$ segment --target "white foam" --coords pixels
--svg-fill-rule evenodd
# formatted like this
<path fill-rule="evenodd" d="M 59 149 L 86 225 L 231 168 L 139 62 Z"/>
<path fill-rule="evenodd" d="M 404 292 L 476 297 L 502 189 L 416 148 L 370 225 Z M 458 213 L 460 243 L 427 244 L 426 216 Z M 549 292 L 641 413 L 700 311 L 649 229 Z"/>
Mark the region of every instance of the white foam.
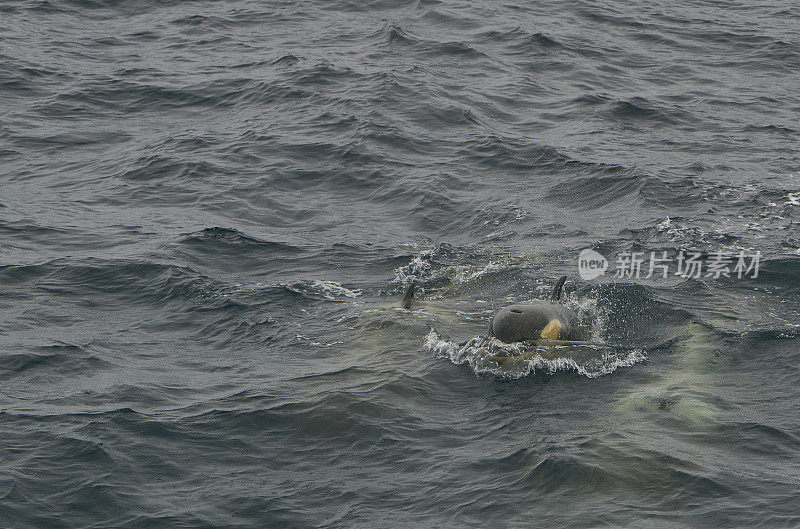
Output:
<path fill-rule="evenodd" d="M 451 282 L 457 284 L 462 284 L 471 282 L 485 275 L 499 271 L 503 268 L 499 263 L 489 262 L 486 266 L 477 269 L 473 266 L 462 265 L 454 267 L 454 272 Z"/>
<path fill-rule="evenodd" d="M 348 289 L 339 283 L 332 281 L 315 280 L 311 282 L 311 287 L 319 291 L 328 299 L 335 299 L 341 296 L 351 298 L 355 298 L 361 295 L 362 292 L 358 289 Z"/>
<path fill-rule="evenodd" d="M 431 250 L 426 250 L 416 256 L 406 265 L 394 269 L 395 275 L 393 282 L 403 285 L 407 285 L 412 281 L 420 278 L 431 269 L 431 264 L 427 261 L 431 256 Z"/>
<path fill-rule="evenodd" d="M 508 379 L 517 379 L 540 371 L 551 374 L 561 371 L 574 371 L 588 378 L 594 378 L 612 373 L 622 367 L 629 367 L 645 360 L 647 356 L 643 350 L 616 352 L 597 347 L 597 355 L 587 360 L 578 360 L 569 356 L 546 358 L 538 354 L 528 359 L 504 366 L 500 366 L 488 358 L 493 355 L 510 356 L 520 355 L 531 350 L 529 346 L 521 343 L 505 344 L 493 338 L 487 339 L 479 335 L 462 344 L 443 339 L 432 329 L 425 339 L 425 346 L 435 357 L 447 359 L 457 365 L 466 364 L 477 374 L 490 375 Z M 570 349 L 565 347 L 558 349 L 568 355 Z"/>
<path fill-rule="evenodd" d="M 342 297 L 354 299 L 361 295 L 361 290 L 357 289 L 350 289 L 337 282 L 324 280 L 313 280 L 311 281 L 302 281 L 295 283 L 285 285 L 287 289 L 304 295 L 311 294 L 321 295 L 326 299 L 333 301 L 340 301 Z"/>

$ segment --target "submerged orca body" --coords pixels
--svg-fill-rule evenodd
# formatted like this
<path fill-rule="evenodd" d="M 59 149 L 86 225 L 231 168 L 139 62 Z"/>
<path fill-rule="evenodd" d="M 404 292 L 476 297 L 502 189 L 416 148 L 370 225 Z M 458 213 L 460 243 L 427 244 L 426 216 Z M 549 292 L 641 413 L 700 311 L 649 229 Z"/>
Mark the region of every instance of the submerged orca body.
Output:
<path fill-rule="evenodd" d="M 514 304 L 499 310 L 490 323 L 489 328 L 489 335 L 507 343 L 545 339 L 552 340 L 581 341 L 589 338 L 587 329 L 580 325 L 574 312 L 564 305 L 559 303 L 566 276 L 562 276 L 555 286 L 550 301 L 542 301 Z"/>

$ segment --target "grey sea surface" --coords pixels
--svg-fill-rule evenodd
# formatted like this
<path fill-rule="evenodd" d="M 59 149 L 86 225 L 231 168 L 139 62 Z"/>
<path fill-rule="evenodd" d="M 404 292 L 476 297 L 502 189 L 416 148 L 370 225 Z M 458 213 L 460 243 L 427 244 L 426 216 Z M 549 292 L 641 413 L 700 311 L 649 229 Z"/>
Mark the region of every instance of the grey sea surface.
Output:
<path fill-rule="evenodd" d="M 800 154 L 800 8 L 794 1 L 680 1 L 244 0 L 0 0 L 0 526 L 9 528 L 318 527 L 790 528 L 800 526 Z M 560 275 L 569 275 L 564 300 L 592 330 L 596 346 L 555 348 L 503 366 L 487 359 L 486 328 L 494 311 L 514 302 L 545 298 Z M 705 266 L 721 255 L 733 256 L 728 276 L 676 274 L 680 252 L 697 253 Z M 578 254 L 590 248 L 609 260 L 607 274 L 591 280 L 579 277 Z M 645 257 L 641 277 L 614 273 L 633 252 Z M 650 251 L 670 258 L 668 274 L 647 274 Z M 759 256 L 757 273 L 736 274 L 737 255 Z M 398 302 L 413 281 L 419 301 L 407 310 Z M 509 355 L 524 354 L 523 345 L 493 345 Z"/>

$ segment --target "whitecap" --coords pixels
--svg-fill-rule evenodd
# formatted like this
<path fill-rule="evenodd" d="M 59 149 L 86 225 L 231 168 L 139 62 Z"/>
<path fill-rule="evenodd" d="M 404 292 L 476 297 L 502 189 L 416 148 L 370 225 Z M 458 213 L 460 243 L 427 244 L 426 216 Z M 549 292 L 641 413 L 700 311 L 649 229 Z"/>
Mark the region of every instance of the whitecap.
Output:
<path fill-rule="evenodd" d="M 552 374 L 562 371 L 573 371 L 588 378 L 594 378 L 612 373 L 621 367 L 629 367 L 641 362 L 648 358 L 644 350 L 632 350 L 618 351 L 598 346 L 590 346 L 593 354 L 587 358 L 580 358 L 574 354 L 571 347 L 548 348 L 549 353 L 556 349 L 565 355 L 546 358 L 538 353 L 530 358 L 502 366 L 489 359 L 492 355 L 515 356 L 530 352 L 532 346 L 521 343 L 506 344 L 495 339 L 477 336 L 464 343 L 459 343 L 443 339 L 432 329 L 425 338 L 425 348 L 438 358 L 446 359 L 457 365 L 466 364 L 477 375 L 488 375 L 506 379 L 515 379 L 541 372 Z"/>

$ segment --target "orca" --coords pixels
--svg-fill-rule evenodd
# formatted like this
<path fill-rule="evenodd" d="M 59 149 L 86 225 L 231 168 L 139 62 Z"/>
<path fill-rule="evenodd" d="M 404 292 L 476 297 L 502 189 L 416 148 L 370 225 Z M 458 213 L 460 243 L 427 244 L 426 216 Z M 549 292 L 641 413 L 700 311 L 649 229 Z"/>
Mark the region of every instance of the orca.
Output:
<path fill-rule="evenodd" d="M 580 325 L 576 314 L 564 304 L 560 302 L 563 289 L 567 276 L 562 276 L 555 285 L 549 301 L 539 301 L 514 304 L 500 309 L 491 320 L 489 327 L 489 335 L 505 343 L 521 342 L 539 340 L 582 341 L 590 338 L 589 330 L 584 326 Z"/>
<path fill-rule="evenodd" d="M 500 309 L 489 323 L 488 335 L 506 343 L 546 340 L 552 342 L 561 342 L 565 345 L 569 342 L 584 342 L 590 338 L 589 329 L 579 323 L 577 315 L 568 307 L 560 302 L 567 276 L 562 276 L 557 282 L 548 301 L 538 301 L 514 304 Z M 412 282 L 407 289 L 401 303 L 403 308 L 410 309 L 414 303 L 415 284 Z"/>
<path fill-rule="evenodd" d="M 402 308 L 406 309 L 410 309 L 414 300 L 415 285 L 412 281 L 406 291 L 401 303 Z"/>

